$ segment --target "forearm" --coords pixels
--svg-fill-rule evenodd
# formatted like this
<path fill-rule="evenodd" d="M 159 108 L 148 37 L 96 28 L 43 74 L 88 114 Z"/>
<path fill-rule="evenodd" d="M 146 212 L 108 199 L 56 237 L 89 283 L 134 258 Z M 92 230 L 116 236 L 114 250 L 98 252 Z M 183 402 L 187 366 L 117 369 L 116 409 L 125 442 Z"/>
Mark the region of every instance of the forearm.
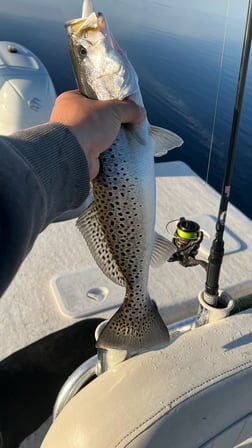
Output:
<path fill-rule="evenodd" d="M 0 137 L 0 267 L 0 296 L 10 282 L 20 265 L 31 248 L 37 236 L 48 224 L 65 211 L 79 207 L 89 193 L 89 178 L 87 162 L 83 152 L 76 139 L 66 127 L 55 123 L 51 123 L 15 133 L 10 137 Z"/>

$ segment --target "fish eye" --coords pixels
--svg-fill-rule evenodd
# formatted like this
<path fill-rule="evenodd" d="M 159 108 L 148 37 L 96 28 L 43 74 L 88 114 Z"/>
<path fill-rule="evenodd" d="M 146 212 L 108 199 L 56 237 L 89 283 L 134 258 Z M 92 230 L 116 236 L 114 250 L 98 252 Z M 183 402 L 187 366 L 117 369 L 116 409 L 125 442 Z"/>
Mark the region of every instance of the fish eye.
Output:
<path fill-rule="evenodd" d="M 78 48 L 78 51 L 79 55 L 83 57 L 86 56 L 87 52 L 87 50 L 84 46 L 80 45 Z"/>

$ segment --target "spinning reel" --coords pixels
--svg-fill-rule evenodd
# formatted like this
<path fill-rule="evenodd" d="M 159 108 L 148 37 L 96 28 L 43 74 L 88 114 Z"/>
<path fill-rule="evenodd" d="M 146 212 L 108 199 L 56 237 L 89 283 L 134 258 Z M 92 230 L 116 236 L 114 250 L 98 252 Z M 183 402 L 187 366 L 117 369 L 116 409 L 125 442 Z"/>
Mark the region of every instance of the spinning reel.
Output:
<path fill-rule="evenodd" d="M 172 233 L 172 242 L 177 249 L 176 253 L 175 251 L 167 261 L 170 262 L 178 261 L 182 266 L 186 267 L 190 267 L 200 265 L 206 270 L 208 264 L 206 261 L 200 260 L 195 258 L 198 252 L 198 250 L 203 239 L 204 235 L 200 228 L 199 224 L 193 221 L 187 219 L 181 216 L 179 220 L 171 221 L 167 224 L 167 231 L 171 234 L 169 228 L 171 224 L 177 222 L 175 232 Z"/>

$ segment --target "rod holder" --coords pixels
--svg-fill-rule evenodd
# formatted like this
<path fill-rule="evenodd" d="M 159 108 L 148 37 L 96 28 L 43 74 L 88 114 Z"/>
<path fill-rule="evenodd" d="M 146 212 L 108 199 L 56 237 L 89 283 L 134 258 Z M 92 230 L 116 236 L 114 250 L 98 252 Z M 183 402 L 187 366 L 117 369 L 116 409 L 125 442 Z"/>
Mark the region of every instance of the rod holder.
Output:
<path fill-rule="evenodd" d="M 197 317 L 195 323 L 195 327 L 203 326 L 209 323 L 212 323 L 225 318 L 229 316 L 231 312 L 235 305 L 234 299 L 225 291 L 219 289 L 218 302 L 219 306 L 217 307 L 209 304 L 205 299 L 205 291 L 203 290 L 198 294 L 199 305 L 199 309 Z"/>

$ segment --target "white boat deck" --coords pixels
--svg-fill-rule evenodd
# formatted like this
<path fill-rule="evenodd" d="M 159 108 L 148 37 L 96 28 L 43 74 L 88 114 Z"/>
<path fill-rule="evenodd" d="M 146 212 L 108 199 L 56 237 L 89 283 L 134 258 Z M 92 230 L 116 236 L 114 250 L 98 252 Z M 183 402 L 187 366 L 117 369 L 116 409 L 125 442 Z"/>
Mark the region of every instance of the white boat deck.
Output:
<path fill-rule="evenodd" d="M 110 282 L 100 271 L 91 257 L 83 239 L 75 226 L 75 220 L 52 224 L 39 236 L 31 252 L 23 264 L 15 279 L 0 302 L 0 359 L 52 332 L 72 324 L 76 319 L 94 316 L 109 317 L 123 300 L 124 290 Z M 167 236 L 166 223 L 182 216 L 199 221 L 207 236 L 198 254 L 198 258 L 206 258 L 215 230 L 215 221 L 219 206 L 219 195 L 193 172 L 188 166 L 181 162 L 156 164 L 157 182 L 157 219 L 156 230 Z M 177 263 L 166 263 L 161 268 L 151 269 L 149 284 L 150 295 L 158 305 L 167 324 L 195 314 L 197 310 L 197 295 L 204 287 L 206 276 L 202 267 L 184 268 Z M 220 288 L 230 291 L 235 298 L 252 292 L 252 281 L 251 277 L 252 267 L 252 244 L 251 221 L 238 210 L 230 204 L 228 210 L 225 234 L 225 248 L 226 252 L 223 262 L 220 279 Z M 86 292 L 94 288 L 107 288 L 108 296 L 102 302 L 87 297 Z M 57 290 L 62 304 L 61 309 L 56 298 Z"/>
<path fill-rule="evenodd" d="M 13 282 L 0 301 L 0 359 L 48 334 L 70 325 L 80 318 L 95 316 L 109 317 L 123 300 L 124 290 L 110 282 L 100 271 L 91 257 L 83 239 L 75 225 L 75 220 L 52 224 L 40 235 Z M 220 195 L 207 185 L 186 165 L 180 162 L 156 164 L 157 184 L 157 217 L 156 230 L 167 236 L 166 226 L 168 222 L 183 216 L 199 222 L 206 236 L 197 257 L 206 259 L 215 231 L 215 221 L 219 206 Z M 150 270 L 149 290 L 152 297 L 158 305 L 166 323 L 175 322 L 196 313 L 198 306 L 197 295 L 204 287 L 206 276 L 202 267 L 184 268 L 177 263 L 166 263 L 160 268 Z M 226 223 L 225 238 L 226 253 L 221 270 L 220 287 L 231 292 L 235 298 L 252 292 L 251 274 L 252 270 L 252 246 L 251 221 L 238 210 L 230 204 Z M 51 423 L 51 418 L 21 443 L 20 448 L 38 448 Z M 107 288 L 108 296 L 102 302 L 87 297 L 87 292 L 94 288 Z"/>

